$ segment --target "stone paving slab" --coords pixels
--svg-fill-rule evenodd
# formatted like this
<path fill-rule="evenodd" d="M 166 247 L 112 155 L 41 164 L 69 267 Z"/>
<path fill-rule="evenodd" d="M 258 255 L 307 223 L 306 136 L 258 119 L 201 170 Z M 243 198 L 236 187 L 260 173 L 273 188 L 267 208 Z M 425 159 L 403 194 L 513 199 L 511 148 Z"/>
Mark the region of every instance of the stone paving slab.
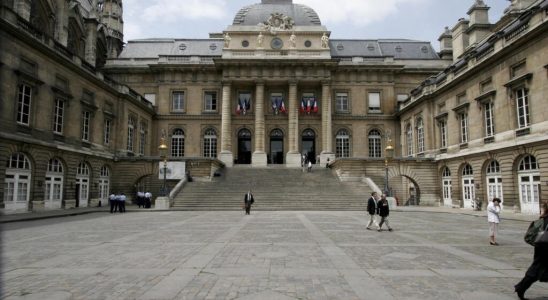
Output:
<path fill-rule="evenodd" d="M 84 215 L 0 224 L 2 243 L 0 277 L 1 299 L 308 299 L 516 299 L 512 286 L 522 277 L 532 260 L 533 248 L 523 242 L 522 237 L 528 225 L 527 220 L 503 220 L 499 239 L 501 246 L 488 246 L 487 220 L 476 215 L 410 211 L 393 211 L 389 222 L 396 230 L 379 232 L 364 229 L 369 218 L 362 212 L 298 212 L 254 211 L 250 217 L 238 211 L 200 212 L 170 211 L 142 211 L 115 215 L 102 212 Z M 531 299 L 548 299 L 548 283 L 535 283 L 526 295 Z"/>

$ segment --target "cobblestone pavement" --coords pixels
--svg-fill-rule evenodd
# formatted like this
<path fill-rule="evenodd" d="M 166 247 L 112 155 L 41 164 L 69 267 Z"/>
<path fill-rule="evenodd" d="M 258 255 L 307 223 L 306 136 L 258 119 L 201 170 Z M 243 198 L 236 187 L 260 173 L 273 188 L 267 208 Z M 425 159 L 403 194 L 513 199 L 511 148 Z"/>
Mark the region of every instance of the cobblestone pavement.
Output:
<path fill-rule="evenodd" d="M 100 213 L 52 219 L 2 224 L 1 285 L 0 298 L 6 299 L 315 299 L 517 299 L 512 286 L 520 280 L 532 260 L 533 248 L 521 241 L 528 222 L 504 219 L 497 247 L 488 245 L 486 218 L 468 215 L 424 212 L 392 212 L 390 219 L 394 232 L 365 230 L 368 219 L 363 212 L 254 212 L 248 217 L 237 211 L 216 212 L 148 211 L 115 215 Z M 548 299 L 548 284 L 536 282 L 526 295 L 531 299 Z"/>

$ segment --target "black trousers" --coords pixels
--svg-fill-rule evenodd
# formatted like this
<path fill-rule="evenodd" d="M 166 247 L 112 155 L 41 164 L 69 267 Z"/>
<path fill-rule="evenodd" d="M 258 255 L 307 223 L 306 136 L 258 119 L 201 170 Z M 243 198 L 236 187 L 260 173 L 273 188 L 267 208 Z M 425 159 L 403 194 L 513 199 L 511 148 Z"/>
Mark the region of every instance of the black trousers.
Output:
<path fill-rule="evenodd" d="M 525 292 L 528 288 L 529 290 L 530 286 L 538 280 L 536 277 L 533 277 L 526 275 L 525 276 L 515 287 L 515 290 L 518 292 Z"/>
<path fill-rule="evenodd" d="M 251 205 L 247 205 L 245 208 L 246 214 L 249 215 L 250 213 Z"/>
<path fill-rule="evenodd" d="M 110 212 L 112 213 L 117 211 L 117 202 L 119 201 L 113 200 L 109 200 L 110 208 Z"/>

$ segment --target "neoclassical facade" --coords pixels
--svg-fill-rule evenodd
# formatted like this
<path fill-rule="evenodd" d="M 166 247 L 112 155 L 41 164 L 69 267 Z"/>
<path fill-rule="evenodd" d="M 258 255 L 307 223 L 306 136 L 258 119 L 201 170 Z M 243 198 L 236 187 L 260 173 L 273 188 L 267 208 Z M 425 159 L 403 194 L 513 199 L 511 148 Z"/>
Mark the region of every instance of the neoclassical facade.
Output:
<path fill-rule="evenodd" d="M 275 165 L 300 168 L 303 157 L 314 162 L 331 164 L 339 176 L 356 173 L 378 188 L 383 185 L 385 149 L 390 140 L 397 152 L 389 167 L 389 181 L 394 193 L 404 200 L 421 190 L 422 204 L 473 208 L 479 201 L 498 196 L 518 211 L 534 213 L 543 193 L 546 199 L 546 150 L 547 112 L 544 104 L 547 82 L 546 1 L 513 0 L 502 19 L 493 24 L 488 19 L 488 7 L 480 0 L 472 1 L 469 16 L 440 36 L 441 49 L 437 53 L 429 42 L 398 39 L 335 39 L 312 8 L 286 0 L 265 0 L 239 9 L 231 25 L 205 39 L 147 39 L 130 41 L 123 46 L 122 0 L 75 1 L 76 6 L 61 0 L 14 0 L 1 2 L 0 57 L 1 90 L 0 151 L 1 208 L 5 212 L 64 208 L 105 203 L 109 192 L 116 191 L 131 195 L 140 187 L 159 193 L 159 145 L 161 136 L 167 141 L 169 161 L 185 161 L 193 174 L 211 175 L 209 166 L 235 167 L 241 164 L 263 169 Z"/>

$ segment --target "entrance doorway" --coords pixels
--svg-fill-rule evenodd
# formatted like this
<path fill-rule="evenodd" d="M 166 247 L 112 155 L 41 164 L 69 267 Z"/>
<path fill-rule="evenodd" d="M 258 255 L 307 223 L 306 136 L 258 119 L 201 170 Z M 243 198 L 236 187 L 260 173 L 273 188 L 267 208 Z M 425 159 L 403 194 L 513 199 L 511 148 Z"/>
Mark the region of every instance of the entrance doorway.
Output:
<path fill-rule="evenodd" d="M 252 151 L 251 140 L 251 132 L 247 129 L 243 129 L 239 131 L 238 136 L 238 153 L 237 164 L 251 164 Z"/>
<path fill-rule="evenodd" d="M 283 164 L 284 162 L 284 151 L 283 136 L 283 132 L 279 129 L 273 129 L 270 135 L 270 154 L 269 159 L 271 164 Z"/>
<path fill-rule="evenodd" d="M 315 141 L 316 135 L 315 137 L 315 132 L 311 129 L 307 129 L 303 131 L 302 136 L 302 154 L 306 155 L 306 159 L 310 161 L 314 164 L 316 163 Z"/>

